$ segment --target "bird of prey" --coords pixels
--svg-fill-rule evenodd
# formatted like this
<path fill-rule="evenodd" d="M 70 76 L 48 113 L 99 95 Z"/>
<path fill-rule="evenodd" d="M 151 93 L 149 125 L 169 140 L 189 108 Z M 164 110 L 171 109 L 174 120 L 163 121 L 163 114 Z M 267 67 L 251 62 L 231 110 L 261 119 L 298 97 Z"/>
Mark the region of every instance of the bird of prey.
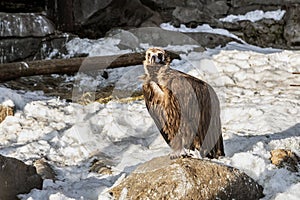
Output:
<path fill-rule="evenodd" d="M 143 92 L 146 106 L 150 114 L 164 139 L 173 150 L 170 156 L 171 160 L 183 156 L 187 156 L 190 151 L 196 150 L 200 153 L 200 157 L 217 158 L 225 155 L 224 151 L 222 134 L 221 130 L 220 111 L 219 101 L 215 92 L 211 86 L 205 82 L 192 76 L 170 68 L 170 58 L 162 48 L 149 48 L 146 52 L 145 59 L 143 63 L 145 72 L 143 86 Z"/>

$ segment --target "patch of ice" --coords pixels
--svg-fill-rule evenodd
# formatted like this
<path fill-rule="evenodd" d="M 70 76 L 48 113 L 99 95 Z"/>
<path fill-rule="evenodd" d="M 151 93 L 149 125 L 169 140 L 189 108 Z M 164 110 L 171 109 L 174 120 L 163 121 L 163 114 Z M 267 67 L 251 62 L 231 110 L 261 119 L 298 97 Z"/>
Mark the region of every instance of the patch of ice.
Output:
<path fill-rule="evenodd" d="M 163 29 L 171 31 L 183 32 L 187 33 L 188 32 L 200 32 L 217 34 L 222 35 L 233 38 L 243 43 L 245 43 L 245 41 L 244 41 L 235 35 L 231 33 L 227 30 L 226 29 L 214 28 L 207 24 L 199 25 L 195 28 L 189 28 L 185 26 L 187 25 L 181 24 L 179 28 L 174 27 L 174 26 L 169 23 L 163 23 L 159 26 Z"/>
<path fill-rule="evenodd" d="M 231 165 L 246 172 L 249 176 L 256 180 L 257 180 L 262 177 L 261 176 L 265 170 L 266 166 L 266 164 L 264 160 L 263 159 L 248 152 L 244 152 L 242 153 L 236 153 L 231 159 Z"/>
<path fill-rule="evenodd" d="M 273 19 L 277 21 L 281 20 L 287 11 L 279 9 L 274 11 L 269 11 L 265 12 L 261 10 L 257 10 L 249 12 L 244 15 L 230 15 L 224 18 L 219 19 L 220 21 L 227 22 L 235 22 L 244 20 L 248 20 L 252 22 L 255 22 L 260 20 L 264 18 L 269 19 Z"/>
<path fill-rule="evenodd" d="M 293 185 L 284 192 L 280 193 L 281 194 L 276 195 L 275 200 L 298 200 L 300 196 L 300 183 L 296 183 L 298 184 Z"/>
<path fill-rule="evenodd" d="M 71 40 L 65 45 L 70 56 L 73 56 L 77 54 L 87 54 L 92 57 L 93 56 L 103 56 L 121 54 L 130 53 L 133 51 L 129 50 L 120 50 L 118 47 L 119 42 L 120 44 L 120 39 L 108 38 L 103 38 L 96 40 L 95 40 L 75 38 Z"/>
<path fill-rule="evenodd" d="M 14 107 L 15 105 L 13 101 L 9 99 L 4 101 L 0 104 L 7 107 Z"/>

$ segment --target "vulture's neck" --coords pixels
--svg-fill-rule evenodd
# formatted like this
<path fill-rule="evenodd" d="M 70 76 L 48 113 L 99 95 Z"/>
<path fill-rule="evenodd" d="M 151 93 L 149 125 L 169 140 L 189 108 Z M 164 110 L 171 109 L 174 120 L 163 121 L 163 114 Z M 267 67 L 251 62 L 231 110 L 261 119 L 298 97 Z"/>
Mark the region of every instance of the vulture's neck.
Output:
<path fill-rule="evenodd" d="M 158 76 L 164 73 L 169 67 L 168 65 L 164 65 L 158 64 L 150 65 L 144 64 L 144 68 L 146 77 L 146 79 L 150 81 L 150 80 L 153 81 L 157 82 Z"/>

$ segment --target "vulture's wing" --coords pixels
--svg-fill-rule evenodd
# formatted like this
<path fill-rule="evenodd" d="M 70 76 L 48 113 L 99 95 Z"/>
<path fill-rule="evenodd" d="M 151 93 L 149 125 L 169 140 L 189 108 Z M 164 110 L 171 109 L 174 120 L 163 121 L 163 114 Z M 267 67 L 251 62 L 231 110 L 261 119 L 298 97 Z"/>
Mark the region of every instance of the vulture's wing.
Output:
<path fill-rule="evenodd" d="M 221 151 L 225 151 L 223 149 L 223 140 L 222 143 L 222 147 L 220 147 L 219 140 L 220 136 L 222 140 L 221 132 L 220 111 L 218 98 L 212 87 L 203 81 L 184 73 L 179 72 L 172 81 L 170 87 L 174 95 L 179 103 L 181 109 L 180 113 L 182 117 L 181 118 L 181 123 L 179 129 L 179 131 L 187 144 L 189 149 L 196 149 L 200 150 L 201 155 L 204 156 L 210 154 L 211 150 L 215 151 L 215 147 L 216 148 L 222 148 Z M 193 137 L 193 141 L 188 140 Z M 214 158 L 215 156 L 209 156 Z"/>

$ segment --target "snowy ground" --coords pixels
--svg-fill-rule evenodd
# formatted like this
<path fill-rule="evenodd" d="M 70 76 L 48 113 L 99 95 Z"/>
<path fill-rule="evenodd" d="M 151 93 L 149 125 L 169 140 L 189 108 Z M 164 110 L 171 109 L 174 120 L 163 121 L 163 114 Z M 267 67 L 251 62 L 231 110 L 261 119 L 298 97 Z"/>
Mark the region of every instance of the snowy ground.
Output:
<path fill-rule="evenodd" d="M 0 125 L 0 153 L 4 155 L 14 157 L 22 160 L 29 164 L 42 157 L 46 157 L 57 173 L 57 181 L 48 180 L 44 181 L 43 190 L 34 190 L 20 197 L 31 200 L 48 199 L 54 200 L 63 199 L 109 199 L 106 190 L 115 184 L 138 165 L 155 157 L 168 154 L 170 150 L 160 135 L 148 113 L 142 100 L 125 103 L 114 100 L 106 104 L 92 103 L 85 106 L 74 103 L 69 103 L 58 98 L 44 97 L 42 92 L 30 92 L 16 91 L 0 87 L 0 104 L 8 99 L 13 101 L 17 108 L 15 116 L 8 117 Z M 272 49 L 263 49 L 245 44 L 230 43 L 226 47 L 208 50 L 202 53 L 194 51 L 198 45 L 174 46 L 168 46 L 166 48 L 186 53 L 181 54 L 182 60 L 174 60 L 171 65 L 176 69 L 181 70 L 204 80 L 211 84 L 215 89 L 220 98 L 222 114 L 223 134 L 225 145 L 226 156 L 218 161 L 219 162 L 239 168 L 256 180 L 264 187 L 265 200 L 270 199 L 300 199 L 300 173 L 291 172 L 284 168 L 279 169 L 270 163 L 270 150 L 280 148 L 290 149 L 300 156 L 300 126 L 299 122 L 300 114 L 300 87 L 290 87 L 290 84 L 300 84 L 300 77 L 290 72 L 300 71 L 300 51 L 284 51 Z M 103 54 L 131 52 L 132 50 L 119 50 L 118 41 L 114 39 L 90 41 L 77 39 L 73 41 L 68 48 L 78 51 L 92 51 L 93 55 L 97 54 L 96 48 Z M 128 68 L 122 68 L 111 72 L 112 76 L 117 82 L 117 88 L 131 91 L 141 86 L 138 76 L 143 73 L 142 66 L 133 66 Z M 112 175 L 102 175 L 89 172 L 89 168 L 95 157 L 112 167 Z M 79 75 L 71 78 L 83 85 L 95 87 L 104 81 L 91 80 L 84 75 Z M 152 45 L 140 44 L 141 49 Z M 100 51 L 106 47 L 108 51 Z"/>

